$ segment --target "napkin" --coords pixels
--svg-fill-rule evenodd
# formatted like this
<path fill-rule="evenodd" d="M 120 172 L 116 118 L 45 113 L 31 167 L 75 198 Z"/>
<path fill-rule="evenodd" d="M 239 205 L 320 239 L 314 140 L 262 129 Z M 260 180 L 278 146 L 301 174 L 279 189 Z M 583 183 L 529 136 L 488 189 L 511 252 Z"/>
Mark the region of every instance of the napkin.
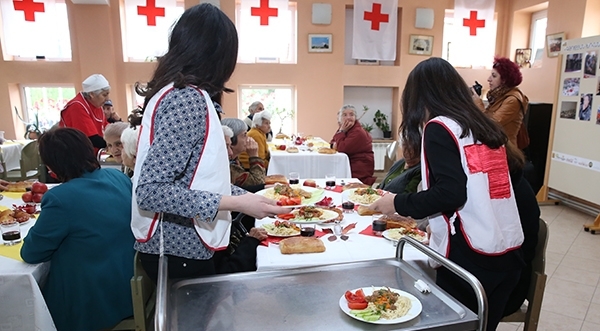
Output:
<path fill-rule="evenodd" d="M 326 187 L 325 190 L 332 191 L 337 193 L 341 193 L 343 190 L 343 186 L 341 185 L 336 185 L 336 186 L 332 188 L 330 187 Z"/>
<path fill-rule="evenodd" d="M 269 243 L 277 243 L 286 238 L 281 237 L 277 237 L 269 236 L 264 240 L 260 242 L 262 243 L 259 243 L 264 246 L 269 246 Z M 321 237 L 325 235 L 326 233 L 322 231 L 315 229 L 315 237 Z"/>
<path fill-rule="evenodd" d="M 11 246 L 7 246 L 2 244 L 0 244 L 0 255 L 3 256 L 20 261 L 24 261 L 21 259 L 20 252 L 21 248 L 23 244 L 23 240 L 19 243 Z"/>
<path fill-rule="evenodd" d="M 381 238 L 381 236 L 377 236 L 373 233 L 372 226 L 373 225 L 368 225 L 365 229 L 358 233 L 365 235 L 372 236 L 376 237 Z"/>
<path fill-rule="evenodd" d="M 26 192 L 2 192 L 2 195 L 6 196 L 7 198 L 16 199 L 21 199 L 22 195 Z"/>

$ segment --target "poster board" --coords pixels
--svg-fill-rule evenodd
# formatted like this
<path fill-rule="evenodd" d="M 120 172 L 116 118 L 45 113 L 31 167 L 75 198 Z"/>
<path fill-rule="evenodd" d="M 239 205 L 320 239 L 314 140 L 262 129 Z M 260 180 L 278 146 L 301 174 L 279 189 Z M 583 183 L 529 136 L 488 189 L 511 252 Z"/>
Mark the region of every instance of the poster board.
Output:
<path fill-rule="evenodd" d="M 562 47 L 562 58 L 555 116 L 555 124 L 550 163 L 548 186 L 559 191 L 596 204 L 600 204 L 600 74 L 598 57 L 600 53 L 600 36 L 584 38 L 564 41 Z"/>

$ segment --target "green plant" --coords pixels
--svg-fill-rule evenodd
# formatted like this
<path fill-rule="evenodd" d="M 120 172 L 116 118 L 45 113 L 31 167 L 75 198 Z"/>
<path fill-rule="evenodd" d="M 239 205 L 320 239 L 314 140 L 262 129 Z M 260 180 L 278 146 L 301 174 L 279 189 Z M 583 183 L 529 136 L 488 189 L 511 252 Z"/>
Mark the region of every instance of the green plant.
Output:
<path fill-rule="evenodd" d="M 378 109 L 375 114 L 373 120 L 375 124 L 380 130 L 384 132 L 388 132 L 390 131 L 390 127 L 388 121 L 388 116 L 382 112 Z"/>
<path fill-rule="evenodd" d="M 278 108 L 274 108 L 276 109 L 272 112 L 278 117 L 279 117 L 281 126 L 280 125 L 279 133 L 282 133 L 282 129 L 285 119 L 289 117 L 289 118 L 293 119 L 295 115 L 295 111 L 292 109 L 288 110 L 285 108 L 280 109 Z"/>
<path fill-rule="evenodd" d="M 27 140 L 29 137 L 29 133 L 34 133 L 39 137 L 42 133 L 42 132 L 39 125 L 39 121 L 38 112 L 34 113 L 34 121 L 32 122 L 26 122 L 19 113 L 17 108 L 15 106 L 15 112 L 20 121 L 24 123 L 26 125 L 25 132 L 25 136 L 24 136 Z"/>
<path fill-rule="evenodd" d="M 373 127 L 373 125 L 372 124 L 368 124 L 364 123 L 361 122 L 361 125 L 364 130 L 369 133 L 372 131 Z"/>

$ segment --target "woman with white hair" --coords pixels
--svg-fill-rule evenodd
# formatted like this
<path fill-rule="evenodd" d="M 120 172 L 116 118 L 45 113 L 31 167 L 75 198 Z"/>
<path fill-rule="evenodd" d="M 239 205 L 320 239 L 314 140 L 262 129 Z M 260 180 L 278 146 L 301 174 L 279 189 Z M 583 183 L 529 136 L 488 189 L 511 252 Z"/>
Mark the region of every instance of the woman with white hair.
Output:
<path fill-rule="evenodd" d="M 331 141 L 332 147 L 343 153 L 347 154 L 350 162 L 352 177 L 360 180 L 365 184 L 371 185 L 375 183 L 376 177 L 373 176 L 374 172 L 374 154 L 372 148 L 372 138 L 362 127 L 357 118 L 356 108 L 352 105 L 348 104 L 343 106 L 338 113 L 338 130 L 333 137 Z"/>
<path fill-rule="evenodd" d="M 220 122 L 225 126 L 232 130 L 231 143 L 231 149 L 233 154 L 230 158 L 230 175 L 232 184 L 248 190 L 252 192 L 256 191 L 257 186 L 264 188 L 265 178 L 266 172 L 264 162 L 258 155 L 258 144 L 251 138 L 247 136 L 246 123 L 240 119 L 234 118 L 225 118 Z M 249 162 L 250 166 L 248 170 L 244 169 L 238 157 L 242 152 L 246 152 L 249 156 Z"/>
<path fill-rule="evenodd" d="M 69 127 L 77 129 L 81 131 L 89 138 L 97 153 L 100 148 L 106 147 L 106 143 L 102 136 L 107 123 L 102 107 L 108 98 L 110 91 L 110 84 L 102 74 L 93 74 L 84 80 L 82 84 L 82 91 L 69 101 L 61 111 L 61 118 L 59 124 L 60 127 Z"/>
<path fill-rule="evenodd" d="M 255 140 L 258 145 L 258 151 L 257 156 L 264 161 L 265 169 L 268 169 L 268 165 L 270 158 L 270 154 L 267 142 L 267 133 L 271 131 L 271 112 L 266 111 L 255 113 L 253 120 L 253 128 L 247 132 L 247 136 Z M 243 152 L 239 155 L 239 159 L 244 169 L 250 169 L 250 157 L 247 152 Z"/>
<path fill-rule="evenodd" d="M 126 167 L 130 169 L 134 169 L 136 160 L 137 150 L 137 141 L 139 130 L 138 132 L 137 127 L 127 127 L 122 133 L 120 138 L 122 145 L 122 164 Z"/>

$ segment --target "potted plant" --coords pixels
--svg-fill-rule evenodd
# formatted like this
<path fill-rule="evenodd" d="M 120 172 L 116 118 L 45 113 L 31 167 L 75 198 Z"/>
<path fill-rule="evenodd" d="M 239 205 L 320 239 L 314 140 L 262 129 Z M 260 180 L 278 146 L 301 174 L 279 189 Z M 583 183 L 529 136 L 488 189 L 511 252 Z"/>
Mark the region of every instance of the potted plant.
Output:
<path fill-rule="evenodd" d="M 37 111 L 34 115 L 34 121 L 30 123 L 26 122 L 21 116 L 19 113 L 17 108 L 15 106 L 15 112 L 19 119 L 21 121 L 26 125 L 24 138 L 26 139 L 30 139 L 35 140 L 42 134 L 42 131 L 39 125 L 39 119 Z"/>
<path fill-rule="evenodd" d="M 368 133 L 370 133 L 372 131 L 373 127 L 373 125 L 364 123 L 361 122 L 361 125 L 364 130 Z"/>
<path fill-rule="evenodd" d="M 391 132 L 390 127 L 388 121 L 388 116 L 382 112 L 378 109 L 375 114 L 373 120 L 375 124 L 383 133 L 383 137 L 386 138 L 391 138 Z"/>

